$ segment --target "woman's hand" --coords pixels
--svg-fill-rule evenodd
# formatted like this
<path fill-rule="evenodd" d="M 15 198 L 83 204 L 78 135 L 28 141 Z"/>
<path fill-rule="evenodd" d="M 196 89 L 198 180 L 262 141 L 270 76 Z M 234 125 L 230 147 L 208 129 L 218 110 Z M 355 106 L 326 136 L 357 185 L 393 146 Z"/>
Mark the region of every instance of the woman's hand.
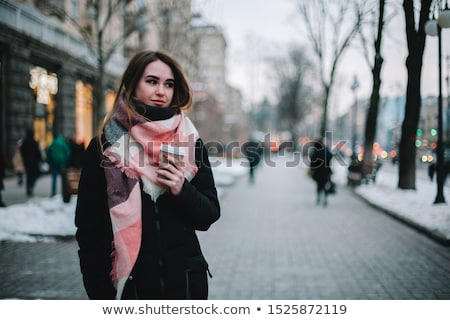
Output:
<path fill-rule="evenodd" d="M 157 182 L 163 187 L 169 188 L 171 193 L 174 195 L 180 195 L 184 183 L 184 179 L 183 163 L 178 160 L 174 158 L 174 156 L 169 154 L 164 156 L 166 161 L 160 163 L 160 167 L 156 170 L 157 176 Z"/>

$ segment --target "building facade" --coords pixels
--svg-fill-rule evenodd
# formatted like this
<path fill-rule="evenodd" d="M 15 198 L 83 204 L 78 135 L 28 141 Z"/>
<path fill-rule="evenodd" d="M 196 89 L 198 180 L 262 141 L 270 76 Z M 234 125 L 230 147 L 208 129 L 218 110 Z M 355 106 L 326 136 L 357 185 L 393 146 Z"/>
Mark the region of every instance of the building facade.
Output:
<path fill-rule="evenodd" d="M 94 118 L 94 88 L 98 80 L 97 61 L 85 41 L 63 23 L 54 14 L 46 15 L 31 2 L 23 2 L 0 0 L 0 7 L 0 88 L 1 92 L 0 105 L 0 119 L 1 127 L 0 138 L 8 165 L 17 140 L 24 138 L 27 129 L 32 129 L 43 153 L 52 140 L 56 132 L 68 138 L 74 138 L 80 143 L 87 143 L 95 135 Z M 106 113 L 106 104 L 111 102 L 116 80 L 123 68 L 125 59 L 115 56 L 105 66 L 105 89 L 105 103 L 102 113 Z M 87 2 L 79 1 L 78 5 Z"/>
<path fill-rule="evenodd" d="M 164 49 L 174 55 L 184 67 L 194 86 L 194 105 L 190 114 L 205 139 L 225 142 L 242 136 L 239 132 L 246 129 L 241 122 L 241 99 L 239 91 L 226 83 L 226 42 L 222 32 L 218 27 L 199 28 L 193 23 L 195 16 L 191 11 L 191 0 L 168 1 L 164 0 L 62 0 L 34 0 L 24 1 L 0 0 L 0 139 L 9 170 L 11 167 L 11 158 L 16 142 L 25 136 L 26 129 L 33 129 L 43 154 L 56 132 L 86 145 L 96 133 L 97 128 L 106 113 L 112 106 L 118 83 L 129 59 L 135 53 L 143 49 Z"/>
<path fill-rule="evenodd" d="M 216 142 L 222 146 L 227 155 L 232 156 L 238 156 L 239 152 L 235 145 L 241 145 L 248 137 L 248 121 L 242 107 L 242 95 L 239 90 L 229 85 L 226 80 L 227 71 L 226 68 L 226 55 L 227 43 L 223 32 L 220 27 L 206 23 L 200 23 L 194 27 L 194 51 L 196 58 L 192 67 L 192 73 L 198 97 L 198 103 L 194 104 L 194 116 L 199 126 L 200 133 L 204 133 L 205 137 L 210 140 Z"/>

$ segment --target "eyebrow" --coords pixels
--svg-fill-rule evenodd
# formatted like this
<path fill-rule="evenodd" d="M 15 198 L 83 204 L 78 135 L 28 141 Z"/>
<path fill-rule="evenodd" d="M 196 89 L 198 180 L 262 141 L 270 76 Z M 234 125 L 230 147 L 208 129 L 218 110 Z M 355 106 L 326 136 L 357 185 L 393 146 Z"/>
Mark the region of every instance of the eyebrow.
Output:
<path fill-rule="evenodd" d="M 155 79 L 160 80 L 160 78 L 154 75 L 147 75 L 146 74 L 145 79 L 151 78 Z M 165 80 L 167 81 L 165 82 L 175 82 L 175 80 L 171 78 L 169 78 Z"/>

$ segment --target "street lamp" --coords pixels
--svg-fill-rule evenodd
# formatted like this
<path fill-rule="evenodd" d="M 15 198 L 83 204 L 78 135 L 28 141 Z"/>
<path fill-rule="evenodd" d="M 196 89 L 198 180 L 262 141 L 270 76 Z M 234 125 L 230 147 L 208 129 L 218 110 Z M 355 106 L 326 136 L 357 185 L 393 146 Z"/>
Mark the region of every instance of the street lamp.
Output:
<path fill-rule="evenodd" d="M 446 118 L 446 122 L 447 128 L 446 126 L 447 132 L 446 130 L 447 135 L 446 137 L 448 144 L 450 141 L 450 54 L 446 56 L 447 68 L 447 74 L 446 78 L 447 88 L 447 101 Z"/>
<path fill-rule="evenodd" d="M 429 36 L 438 36 L 438 66 L 439 70 L 438 74 L 439 78 L 438 115 L 438 138 L 436 151 L 437 153 L 436 169 L 437 177 L 437 194 L 434 203 L 437 204 L 446 202 L 443 191 L 444 179 L 444 161 L 443 138 L 443 119 L 442 96 L 442 45 L 441 28 L 450 28 L 450 10 L 448 6 L 448 0 L 446 0 L 445 9 L 442 9 L 442 1 L 437 0 L 433 9 L 433 18 L 425 23 L 425 31 Z M 438 18 L 436 21 L 435 16 L 436 10 L 438 14 Z"/>
<path fill-rule="evenodd" d="M 352 139 L 351 144 L 352 142 L 351 149 L 352 153 L 351 157 L 353 161 L 357 159 L 356 148 L 356 139 L 357 135 L 356 131 L 357 127 L 357 98 L 356 91 L 359 87 L 359 83 L 356 75 L 355 74 L 351 88 L 354 94 L 354 104 L 352 108 Z"/>

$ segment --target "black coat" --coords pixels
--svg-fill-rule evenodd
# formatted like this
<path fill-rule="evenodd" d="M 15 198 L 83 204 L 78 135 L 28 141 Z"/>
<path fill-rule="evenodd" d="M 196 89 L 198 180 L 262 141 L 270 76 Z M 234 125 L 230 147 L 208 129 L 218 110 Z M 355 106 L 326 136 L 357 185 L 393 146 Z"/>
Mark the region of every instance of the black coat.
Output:
<path fill-rule="evenodd" d="M 220 216 L 220 207 L 206 148 L 200 138 L 196 144 L 196 162 L 199 169 L 196 175 L 189 183 L 186 179 L 180 195 L 174 196 L 167 192 L 160 196 L 155 204 L 147 193 L 142 192 L 142 243 L 136 263 L 126 284 L 121 298 L 126 299 L 206 299 L 208 294 L 207 274 L 209 270 L 200 248 L 196 230 L 206 231 Z M 75 221 L 77 228 L 76 236 L 79 246 L 79 255 L 84 284 L 89 297 L 93 299 L 114 299 L 116 292 L 110 276 L 112 265 L 112 243 L 113 239 L 110 216 L 107 204 L 106 180 L 104 170 L 100 165 L 102 158 L 98 141 L 95 137 L 89 145 L 83 158 L 82 171 L 79 186 Z"/>
<path fill-rule="evenodd" d="M 6 170 L 5 162 L 3 154 L 3 150 L 0 149 L 0 191 L 4 189 L 4 184 L 3 180 L 5 176 L 5 168 Z M 1 199 L 1 194 L 0 197 Z"/>
<path fill-rule="evenodd" d="M 330 163 L 333 156 L 329 149 L 324 146 L 320 145 L 321 146 L 315 148 L 310 160 L 310 166 L 312 173 L 312 178 L 319 184 L 323 185 L 329 180 L 332 173 Z"/>
<path fill-rule="evenodd" d="M 38 143 L 31 137 L 28 137 L 24 139 L 20 149 L 26 172 L 28 174 L 35 175 L 40 173 L 39 167 L 42 160 L 42 157 Z"/>
<path fill-rule="evenodd" d="M 261 159 L 263 153 L 263 149 L 260 142 L 251 140 L 244 143 L 242 149 L 244 153 L 249 162 L 250 167 L 257 167 Z"/>

